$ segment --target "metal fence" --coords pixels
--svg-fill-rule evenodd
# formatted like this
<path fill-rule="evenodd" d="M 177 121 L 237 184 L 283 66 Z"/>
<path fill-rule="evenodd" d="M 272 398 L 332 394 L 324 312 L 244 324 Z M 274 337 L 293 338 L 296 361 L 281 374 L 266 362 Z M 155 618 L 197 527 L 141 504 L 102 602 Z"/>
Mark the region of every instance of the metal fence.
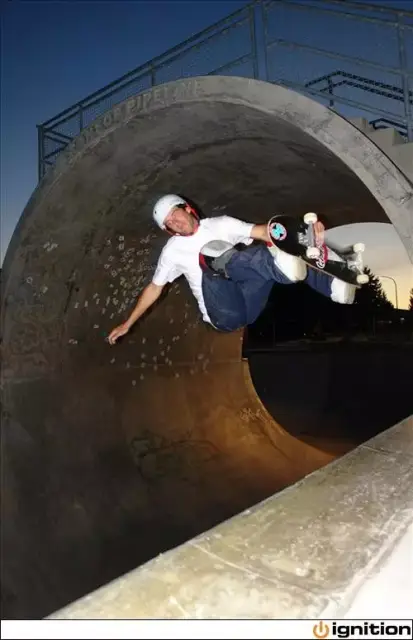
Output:
<path fill-rule="evenodd" d="M 115 104 L 158 84 L 190 76 L 219 74 L 252 77 L 283 85 L 310 96 L 346 117 L 366 117 L 375 128 L 394 127 L 409 140 L 413 140 L 413 12 L 386 6 L 363 4 L 346 0 L 256 0 L 170 50 L 139 67 L 38 126 L 38 171 L 40 180 L 58 155 L 79 132 Z"/>
<path fill-rule="evenodd" d="M 317 0 L 266 0 L 263 4 L 266 65 L 266 79 L 315 97 L 329 107 L 337 110 L 347 117 L 365 116 L 377 126 L 394 126 L 413 141 L 412 103 L 413 96 L 413 12 L 399 11 L 388 6 L 368 5 L 355 2 L 334 0 L 323 1 Z"/>

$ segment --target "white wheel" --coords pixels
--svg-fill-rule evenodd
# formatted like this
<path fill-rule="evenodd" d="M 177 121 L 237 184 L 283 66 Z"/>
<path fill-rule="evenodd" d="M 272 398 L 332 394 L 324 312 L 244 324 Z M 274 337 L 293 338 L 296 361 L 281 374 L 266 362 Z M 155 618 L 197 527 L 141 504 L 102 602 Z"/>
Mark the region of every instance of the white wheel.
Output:
<path fill-rule="evenodd" d="M 317 214 L 312 212 L 309 212 L 305 214 L 303 219 L 305 223 L 307 225 L 316 223 L 318 219 Z"/>
<path fill-rule="evenodd" d="M 306 252 L 306 254 L 307 258 L 311 259 L 315 259 L 319 257 L 321 252 L 319 248 L 315 247 L 307 247 Z"/>
<path fill-rule="evenodd" d="M 365 244 L 363 243 L 357 243 L 353 245 L 353 250 L 355 253 L 359 253 L 364 252 L 365 248 Z"/>
<path fill-rule="evenodd" d="M 364 274 L 358 274 L 357 277 L 357 283 L 360 284 L 367 284 L 369 281 L 369 277 L 368 275 L 363 273 Z"/>

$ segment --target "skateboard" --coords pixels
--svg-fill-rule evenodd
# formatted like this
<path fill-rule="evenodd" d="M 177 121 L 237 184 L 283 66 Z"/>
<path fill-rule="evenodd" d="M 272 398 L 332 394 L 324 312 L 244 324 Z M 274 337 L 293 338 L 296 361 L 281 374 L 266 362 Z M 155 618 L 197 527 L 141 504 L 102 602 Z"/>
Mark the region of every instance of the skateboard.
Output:
<path fill-rule="evenodd" d="M 297 218 L 287 215 L 274 215 L 269 221 L 267 226 L 269 236 L 273 245 L 286 252 L 296 256 L 300 256 L 307 265 L 315 269 L 359 287 L 369 282 L 369 276 L 365 273 L 362 255 L 365 248 L 364 243 L 359 243 L 346 247 L 338 247 L 324 238 L 324 227 L 318 220 L 317 214 L 309 212 L 301 218 Z"/>

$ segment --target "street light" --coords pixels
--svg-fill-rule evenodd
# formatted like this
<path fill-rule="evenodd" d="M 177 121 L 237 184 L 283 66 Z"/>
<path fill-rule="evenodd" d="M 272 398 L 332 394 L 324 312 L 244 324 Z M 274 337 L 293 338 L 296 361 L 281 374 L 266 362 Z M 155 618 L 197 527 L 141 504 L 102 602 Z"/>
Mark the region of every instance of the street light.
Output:
<path fill-rule="evenodd" d="M 394 284 L 395 288 L 395 295 L 396 305 L 396 309 L 398 309 L 398 293 L 397 284 L 394 278 L 389 276 L 382 275 L 378 275 L 378 277 L 382 278 L 386 278 L 392 280 Z"/>

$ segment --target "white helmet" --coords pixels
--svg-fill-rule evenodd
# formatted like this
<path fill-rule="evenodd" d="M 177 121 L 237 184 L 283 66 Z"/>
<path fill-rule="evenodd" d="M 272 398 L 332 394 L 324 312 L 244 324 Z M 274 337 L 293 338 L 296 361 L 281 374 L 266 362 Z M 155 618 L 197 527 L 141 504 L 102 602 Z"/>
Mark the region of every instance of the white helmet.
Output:
<path fill-rule="evenodd" d="M 165 226 L 164 222 L 167 216 L 173 207 L 180 205 L 187 205 L 186 201 L 179 196 L 175 194 L 169 194 L 160 198 L 155 204 L 153 210 L 153 217 L 156 222 L 161 229 L 165 230 Z"/>

